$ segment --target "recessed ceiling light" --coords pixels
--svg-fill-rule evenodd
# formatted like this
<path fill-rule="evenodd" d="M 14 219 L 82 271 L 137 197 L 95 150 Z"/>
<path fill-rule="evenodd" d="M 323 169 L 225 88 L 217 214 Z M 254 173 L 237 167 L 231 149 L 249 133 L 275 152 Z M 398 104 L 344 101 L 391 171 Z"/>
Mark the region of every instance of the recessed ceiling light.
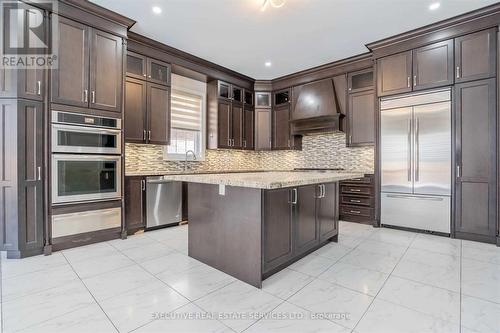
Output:
<path fill-rule="evenodd" d="M 429 10 L 436 10 L 440 7 L 440 3 L 438 2 L 436 2 L 429 5 Z"/>
<path fill-rule="evenodd" d="M 272 65 L 273 64 L 269 61 L 265 62 L 265 64 L 266 67 L 271 67 Z"/>
<path fill-rule="evenodd" d="M 161 8 L 157 6 L 153 6 L 152 9 L 153 13 L 157 14 L 161 14 L 162 13 L 162 9 Z"/>

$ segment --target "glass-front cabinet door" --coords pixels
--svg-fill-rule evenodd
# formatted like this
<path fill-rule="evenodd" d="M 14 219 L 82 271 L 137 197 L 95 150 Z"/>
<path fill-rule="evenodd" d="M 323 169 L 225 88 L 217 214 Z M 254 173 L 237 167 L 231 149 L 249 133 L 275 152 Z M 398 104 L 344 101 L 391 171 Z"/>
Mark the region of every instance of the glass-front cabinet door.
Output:
<path fill-rule="evenodd" d="M 218 96 L 219 98 L 230 99 L 231 97 L 231 88 L 230 84 L 220 81 L 218 81 Z"/>
<path fill-rule="evenodd" d="M 244 104 L 252 106 L 253 104 L 253 92 L 245 90 L 244 93 Z"/>
<path fill-rule="evenodd" d="M 256 107 L 271 107 L 271 93 L 267 92 L 257 92 L 255 93 L 256 99 Z"/>
<path fill-rule="evenodd" d="M 164 85 L 170 85 L 170 65 L 164 62 L 149 58 L 147 59 L 148 65 L 148 81 Z"/>
<path fill-rule="evenodd" d="M 234 86 L 232 86 L 232 99 L 237 102 L 243 102 L 243 91 L 241 88 Z"/>
<path fill-rule="evenodd" d="M 127 54 L 127 70 L 126 74 L 129 76 L 144 80 L 147 76 L 146 69 L 146 57 L 139 54 L 128 51 Z"/>

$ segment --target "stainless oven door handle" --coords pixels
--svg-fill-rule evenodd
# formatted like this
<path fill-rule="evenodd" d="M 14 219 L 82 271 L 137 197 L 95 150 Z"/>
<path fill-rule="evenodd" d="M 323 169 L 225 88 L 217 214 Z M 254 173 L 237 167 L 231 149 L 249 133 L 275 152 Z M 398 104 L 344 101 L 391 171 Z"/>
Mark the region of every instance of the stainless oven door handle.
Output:
<path fill-rule="evenodd" d="M 63 130 L 75 132 L 83 132 L 87 133 L 104 134 L 119 135 L 121 134 L 121 130 L 117 129 L 109 129 L 93 127 L 81 126 L 68 125 L 60 124 L 52 124 L 52 130 Z"/>

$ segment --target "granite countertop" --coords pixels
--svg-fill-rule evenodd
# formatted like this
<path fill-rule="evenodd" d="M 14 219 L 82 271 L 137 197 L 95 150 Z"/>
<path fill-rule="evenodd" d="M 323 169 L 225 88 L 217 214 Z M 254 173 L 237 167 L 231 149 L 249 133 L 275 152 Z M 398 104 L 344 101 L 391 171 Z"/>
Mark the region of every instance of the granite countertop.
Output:
<path fill-rule="evenodd" d="M 363 177 L 365 173 L 359 172 L 335 171 L 328 171 L 324 172 L 316 171 L 271 171 L 267 172 L 250 172 L 228 173 L 190 174 L 164 175 L 163 179 L 167 181 L 177 181 L 209 184 L 233 186 L 264 189 L 273 189 L 322 183 L 332 182 L 356 178 Z"/>

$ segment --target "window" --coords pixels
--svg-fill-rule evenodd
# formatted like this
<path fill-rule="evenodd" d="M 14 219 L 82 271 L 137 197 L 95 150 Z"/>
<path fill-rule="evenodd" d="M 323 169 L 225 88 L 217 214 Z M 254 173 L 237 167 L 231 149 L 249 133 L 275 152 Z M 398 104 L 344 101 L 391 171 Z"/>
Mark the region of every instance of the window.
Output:
<path fill-rule="evenodd" d="M 186 152 L 191 150 L 196 154 L 197 160 L 204 160 L 205 154 L 205 125 L 205 111 L 206 85 L 205 83 L 176 75 L 172 75 L 171 112 L 171 139 L 170 145 L 165 148 L 164 155 L 164 159 L 169 160 L 184 160 Z M 191 153 L 187 158 L 192 159 Z"/>

